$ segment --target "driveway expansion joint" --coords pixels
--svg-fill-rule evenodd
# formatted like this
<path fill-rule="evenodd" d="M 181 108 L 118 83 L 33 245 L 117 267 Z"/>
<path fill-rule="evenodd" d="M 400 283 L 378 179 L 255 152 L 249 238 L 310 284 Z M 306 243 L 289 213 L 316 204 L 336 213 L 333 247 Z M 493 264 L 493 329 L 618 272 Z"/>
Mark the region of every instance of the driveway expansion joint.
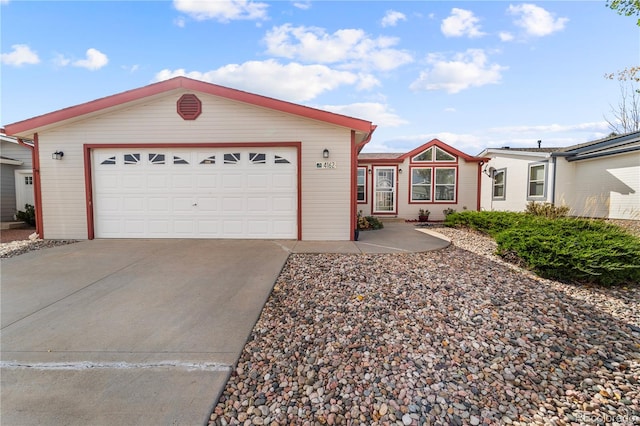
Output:
<path fill-rule="evenodd" d="M 52 370 L 63 371 L 73 371 L 103 369 L 112 370 L 151 369 L 167 369 L 187 371 L 205 371 L 226 372 L 231 371 L 232 366 L 228 364 L 216 363 L 195 363 L 176 361 L 165 361 L 149 363 L 106 362 L 92 362 L 88 361 L 76 362 L 26 363 L 3 361 L 0 364 L 0 368 L 11 369 L 28 369 L 44 371 Z"/>

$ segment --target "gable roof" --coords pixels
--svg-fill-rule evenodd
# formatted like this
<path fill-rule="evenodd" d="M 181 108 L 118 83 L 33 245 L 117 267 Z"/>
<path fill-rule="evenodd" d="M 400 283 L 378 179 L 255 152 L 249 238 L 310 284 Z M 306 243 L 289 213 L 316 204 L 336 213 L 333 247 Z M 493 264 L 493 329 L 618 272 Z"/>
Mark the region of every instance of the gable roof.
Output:
<path fill-rule="evenodd" d="M 109 109 L 120 107 L 126 104 L 161 95 L 182 89 L 191 90 L 257 106 L 303 117 L 347 128 L 366 134 L 372 133 L 376 126 L 369 121 L 363 120 L 309 107 L 209 83 L 181 76 L 77 105 L 14 123 L 5 126 L 5 130 L 8 135 L 27 137 L 44 128 L 93 114 L 104 112 Z"/>
<path fill-rule="evenodd" d="M 470 162 L 479 162 L 488 160 L 486 159 L 488 158 L 471 156 L 454 148 L 438 139 L 432 139 L 432 140 L 406 153 L 365 153 L 359 154 L 358 159 L 367 162 L 373 161 L 378 162 L 386 161 L 388 162 L 399 163 L 404 161 L 408 157 L 412 157 L 428 149 L 433 146 L 436 146 L 447 152 Z"/>

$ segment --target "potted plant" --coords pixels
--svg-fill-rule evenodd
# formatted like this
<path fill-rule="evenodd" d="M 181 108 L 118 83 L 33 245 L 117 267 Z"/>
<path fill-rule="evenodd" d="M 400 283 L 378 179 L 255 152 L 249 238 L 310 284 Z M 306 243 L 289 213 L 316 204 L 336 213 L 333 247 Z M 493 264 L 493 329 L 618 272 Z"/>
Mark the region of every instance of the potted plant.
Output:
<path fill-rule="evenodd" d="M 430 212 L 429 210 L 425 209 L 419 209 L 419 222 L 427 222 L 429 218 Z"/>

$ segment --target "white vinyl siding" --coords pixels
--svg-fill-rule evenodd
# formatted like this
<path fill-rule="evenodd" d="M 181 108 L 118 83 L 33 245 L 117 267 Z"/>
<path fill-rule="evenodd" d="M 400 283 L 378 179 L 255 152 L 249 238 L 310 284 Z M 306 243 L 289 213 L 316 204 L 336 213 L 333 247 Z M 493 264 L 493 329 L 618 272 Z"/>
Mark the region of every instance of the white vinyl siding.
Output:
<path fill-rule="evenodd" d="M 301 142 L 301 160 L 299 165 L 301 172 L 302 240 L 348 240 L 351 236 L 350 188 L 352 184 L 351 171 L 351 130 L 317 121 L 200 93 L 196 93 L 202 102 L 202 113 L 197 120 L 185 121 L 176 112 L 176 101 L 185 91 L 178 90 L 153 99 L 147 98 L 137 106 L 130 106 L 40 133 L 40 155 L 45 237 L 55 239 L 66 238 L 87 239 L 87 222 L 85 192 L 83 144 L 197 144 L 201 143 L 214 144 L 245 143 L 253 145 L 262 143 Z M 316 162 L 323 161 L 322 152 L 326 147 L 330 152 L 329 161 L 335 162 L 336 169 L 317 169 Z M 56 150 L 65 151 L 64 159 L 60 161 L 51 160 L 51 153 Z"/>
<path fill-rule="evenodd" d="M 557 188 L 556 200 L 558 205 L 565 204 L 571 206 L 570 214 L 585 217 L 593 217 L 617 219 L 640 220 L 640 151 L 569 163 L 560 159 L 562 167 L 558 167 Z"/>

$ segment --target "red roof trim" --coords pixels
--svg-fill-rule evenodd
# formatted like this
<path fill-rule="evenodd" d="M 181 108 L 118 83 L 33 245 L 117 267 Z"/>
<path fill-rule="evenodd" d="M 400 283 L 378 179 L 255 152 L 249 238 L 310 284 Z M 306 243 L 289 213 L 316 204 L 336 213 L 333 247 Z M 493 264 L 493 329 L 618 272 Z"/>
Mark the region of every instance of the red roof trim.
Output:
<path fill-rule="evenodd" d="M 179 76 L 174 78 L 77 105 L 4 126 L 7 135 L 15 135 L 35 130 L 39 128 L 67 120 L 155 95 L 179 89 L 187 89 L 225 98 L 316 120 L 368 133 L 373 131 L 374 127 L 370 121 L 350 117 L 276 99 Z"/>

